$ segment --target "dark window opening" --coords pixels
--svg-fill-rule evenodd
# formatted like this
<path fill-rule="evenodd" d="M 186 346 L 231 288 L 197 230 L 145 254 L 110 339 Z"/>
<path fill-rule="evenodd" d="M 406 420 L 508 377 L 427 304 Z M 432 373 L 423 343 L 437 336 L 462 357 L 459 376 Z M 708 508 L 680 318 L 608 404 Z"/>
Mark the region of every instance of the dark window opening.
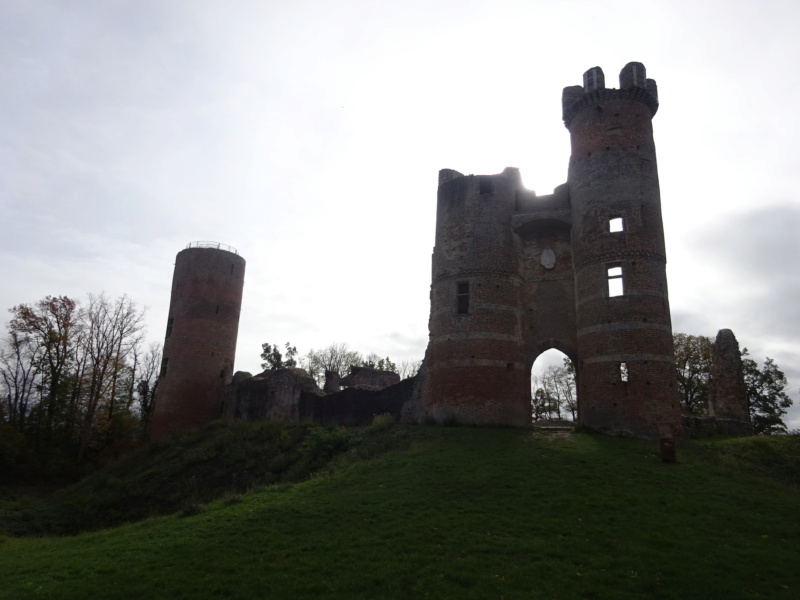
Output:
<path fill-rule="evenodd" d="M 230 271 L 232 275 L 234 272 L 235 264 L 232 263 L 231 265 L 231 269 Z"/>
<path fill-rule="evenodd" d="M 170 337 L 173 329 L 174 319 L 173 317 L 169 317 L 168 320 L 166 332 L 166 338 Z"/>
<path fill-rule="evenodd" d="M 492 193 L 492 182 L 491 178 L 487 177 L 479 177 L 479 190 L 481 195 L 490 194 Z"/>
<path fill-rule="evenodd" d="M 220 378 L 224 378 L 225 374 L 225 369 L 224 369 L 220 371 L 220 376 L 219 376 Z"/>
<path fill-rule="evenodd" d="M 608 297 L 615 297 L 624 295 L 623 274 L 622 266 L 607 267 L 608 287 Z"/>
<path fill-rule="evenodd" d="M 470 297 L 469 288 L 469 282 L 457 282 L 456 299 L 457 314 L 462 315 L 469 314 L 469 301 Z"/>
<path fill-rule="evenodd" d="M 162 361 L 161 369 L 160 373 L 160 377 L 165 378 L 167 375 L 168 362 L 168 358 L 164 357 Z"/>
<path fill-rule="evenodd" d="M 216 305 L 215 314 L 218 314 L 219 312 L 219 305 Z"/>

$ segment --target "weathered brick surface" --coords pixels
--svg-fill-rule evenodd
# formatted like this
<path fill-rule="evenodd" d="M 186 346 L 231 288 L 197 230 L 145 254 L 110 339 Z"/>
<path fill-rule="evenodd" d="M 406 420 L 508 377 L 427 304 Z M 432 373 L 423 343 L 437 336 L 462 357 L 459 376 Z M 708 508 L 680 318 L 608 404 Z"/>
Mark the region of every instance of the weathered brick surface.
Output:
<path fill-rule="evenodd" d="M 717 334 L 713 350 L 711 380 L 709 399 L 709 415 L 724 419 L 732 419 L 747 423 L 751 422 L 747 393 L 744 381 L 742 361 L 738 342 L 733 333 L 730 329 L 722 329 Z"/>
<path fill-rule="evenodd" d="M 244 278 L 245 260 L 235 252 L 209 247 L 190 247 L 178 253 L 175 264 L 167 330 L 163 353 L 165 363 L 159 380 L 151 432 L 152 438 L 163 438 L 204 424 L 222 416 L 221 389 L 232 377 Z"/>
<path fill-rule="evenodd" d="M 400 382 L 400 376 L 396 373 L 367 367 L 351 366 L 348 375 L 340 380 L 340 384 L 345 387 L 362 389 L 375 391 L 384 389 Z"/>
<path fill-rule="evenodd" d="M 518 170 L 510 168 L 498 175 L 465 176 L 448 168 L 440 172 L 435 246 L 432 263 L 430 334 L 418 418 L 521 425 L 530 422 L 529 375 L 534 359 L 545 350 L 556 347 L 572 359 L 577 368 L 579 420 L 595 428 L 649 437 L 680 436 L 682 429 L 678 401 L 665 266 L 666 262 L 652 119 L 658 107 L 655 82 L 646 78 L 643 64 L 630 62 L 620 74 L 621 90 L 605 89 L 603 72 L 597 66 L 586 73 L 584 90 L 577 86 L 564 89 L 563 108 L 572 146 L 567 183 L 542 198 L 522 188 Z M 609 297 L 608 268 L 622 266 L 623 296 Z M 459 284 L 469 285 L 469 310 L 463 315 L 458 303 Z M 611 233 L 609 221 L 621 217 L 624 231 Z M 622 381 L 620 363 L 627 364 L 628 381 Z"/>
<path fill-rule="evenodd" d="M 270 420 L 288 422 L 297 422 L 301 420 L 299 407 L 301 395 L 321 396 L 322 394 L 313 378 L 304 369 L 281 369 L 267 370 L 251 378 L 235 378 L 233 383 L 225 390 L 224 414 L 225 418 L 243 420 Z"/>
<path fill-rule="evenodd" d="M 325 424 L 336 423 L 343 425 L 369 424 L 376 415 L 391 414 L 399 420 L 404 407 L 410 401 L 416 381 L 413 377 L 380 390 L 373 390 L 354 388 L 347 388 L 337 393 L 321 396 L 303 392 L 299 401 L 298 409 L 301 420 L 307 420 Z"/>

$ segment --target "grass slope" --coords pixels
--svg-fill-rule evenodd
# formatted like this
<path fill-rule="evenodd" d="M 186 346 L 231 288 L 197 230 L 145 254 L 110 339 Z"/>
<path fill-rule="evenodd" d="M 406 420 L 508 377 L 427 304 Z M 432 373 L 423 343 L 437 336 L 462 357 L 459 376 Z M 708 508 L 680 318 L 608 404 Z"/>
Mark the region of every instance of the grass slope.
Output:
<path fill-rule="evenodd" d="M 411 449 L 393 451 L 365 462 L 343 461 L 332 473 L 293 485 L 279 484 L 246 495 L 238 502 L 216 502 L 197 515 L 161 517 L 111 530 L 63 538 L 0 538 L 0 598 L 460 598 L 796 598 L 800 596 L 799 491 L 795 486 L 738 471 L 709 460 L 710 446 L 679 451 L 679 465 L 662 465 L 652 443 L 584 434 L 550 438 L 522 430 L 418 427 Z"/>

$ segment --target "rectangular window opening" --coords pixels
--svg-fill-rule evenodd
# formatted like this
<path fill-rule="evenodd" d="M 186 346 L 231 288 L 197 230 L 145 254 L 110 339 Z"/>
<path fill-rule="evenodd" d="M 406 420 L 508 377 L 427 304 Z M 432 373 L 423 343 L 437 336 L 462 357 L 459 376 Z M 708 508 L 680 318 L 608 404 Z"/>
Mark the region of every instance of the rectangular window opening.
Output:
<path fill-rule="evenodd" d="M 624 382 L 628 382 L 629 378 L 629 374 L 628 367 L 626 362 L 621 362 L 619 366 L 620 381 Z"/>
<path fill-rule="evenodd" d="M 481 195 L 488 194 L 492 194 L 492 181 L 490 177 L 479 177 L 479 190 Z"/>
<path fill-rule="evenodd" d="M 166 337 L 170 337 L 173 329 L 174 319 L 173 317 L 169 317 L 168 320 L 166 334 L 165 338 Z"/>
<path fill-rule="evenodd" d="M 620 232 L 624 231 L 624 221 L 622 217 L 616 217 L 609 220 L 609 232 L 612 233 Z"/>
<path fill-rule="evenodd" d="M 457 314 L 462 315 L 469 314 L 469 282 L 458 282 L 456 292 L 456 302 Z"/>
<path fill-rule="evenodd" d="M 163 358 L 161 368 L 160 377 L 164 378 L 167 374 L 168 362 L 168 358 L 164 357 L 166 358 Z"/>
<path fill-rule="evenodd" d="M 624 295 L 623 274 L 622 266 L 607 267 L 608 287 L 608 293 L 609 297 L 616 297 Z"/>

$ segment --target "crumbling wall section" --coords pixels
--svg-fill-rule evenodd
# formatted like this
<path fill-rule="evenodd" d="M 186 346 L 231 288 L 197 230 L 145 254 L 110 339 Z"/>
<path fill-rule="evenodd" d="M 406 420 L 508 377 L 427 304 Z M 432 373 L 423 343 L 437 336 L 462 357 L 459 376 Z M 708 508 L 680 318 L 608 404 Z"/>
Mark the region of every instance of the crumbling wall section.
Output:
<path fill-rule="evenodd" d="M 299 407 L 301 396 L 316 397 L 323 395 L 312 377 L 302 369 L 277 369 L 267 370 L 254 377 L 235 377 L 233 382 L 224 393 L 226 418 L 242 420 L 270 420 L 286 422 L 298 422 L 302 420 Z"/>
<path fill-rule="evenodd" d="M 303 393 L 299 400 L 299 419 L 325 424 L 335 423 L 343 425 L 369 424 L 376 415 L 391 414 L 400 421 L 404 405 L 410 401 L 417 378 L 412 377 L 381 390 L 372 390 L 357 388 L 347 388 L 337 393 L 320 396 Z"/>
<path fill-rule="evenodd" d="M 746 388 L 744 382 L 742 362 L 738 341 L 730 329 L 722 329 L 717 334 L 713 349 L 711 379 L 708 407 L 709 416 L 725 419 L 733 419 L 750 424 L 750 415 Z"/>

